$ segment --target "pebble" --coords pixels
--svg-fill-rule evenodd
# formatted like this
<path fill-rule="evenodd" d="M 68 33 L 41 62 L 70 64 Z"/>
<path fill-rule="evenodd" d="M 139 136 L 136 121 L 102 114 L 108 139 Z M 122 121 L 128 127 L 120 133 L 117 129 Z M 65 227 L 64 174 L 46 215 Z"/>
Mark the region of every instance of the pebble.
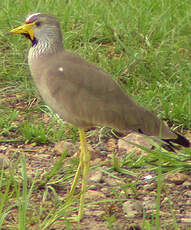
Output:
<path fill-rule="evenodd" d="M 129 200 L 124 203 L 123 204 L 123 210 L 126 215 L 126 217 L 131 218 L 133 218 L 137 216 L 138 215 L 142 215 L 143 206 L 142 206 L 141 202 L 132 200 Z"/>
<path fill-rule="evenodd" d="M 114 187 L 119 186 L 117 187 L 121 186 L 121 183 L 123 183 L 119 180 L 115 178 L 105 177 L 104 180 L 105 184 L 106 182 L 108 186 L 109 184 L 110 187 Z"/>
<path fill-rule="evenodd" d="M 118 148 L 121 149 L 126 150 L 127 154 L 128 152 L 132 152 L 134 150 L 139 150 L 140 152 L 140 148 L 129 143 L 127 142 L 131 142 L 137 144 L 138 144 L 145 147 L 151 148 L 152 146 L 149 141 L 150 140 L 142 135 L 136 133 L 132 133 L 130 134 L 125 137 L 118 140 Z"/>
<path fill-rule="evenodd" d="M 177 172 L 178 173 L 170 173 L 164 178 L 167 180 L 171 182 L 172 183 L 177 184 L 175 185 L 180 185 L 184 183 L 188 178 L 185 174 Z"/>
<path fill-rule="evenodd" d="M 95 169 L 90 172 L 88 182 L 91 183 L 100 183 L 102 179 L 103 175 L 103 173 L 100 168 L 97 168 Z"/>
<path fill-rule="evenodd" d="M 97 201 L 101 199 L 105 199 L 106 197 L 104 193 L 99 191 L 93 190 L 88 190 L 85 194 L 85 196 L 88 200 L 93 201 Z"/>
<path fill-rule="evenodd" d="M 78 145 L 77 147 L 75 143 L 75 145 L 71 142 L 61 141 L 57 143 L 54 147 L 54 149 L 57 153 L 58 154 L 63 154 L 65 150 L 69 150 L 69 152 L 74 152 L 78 151 Z"/>

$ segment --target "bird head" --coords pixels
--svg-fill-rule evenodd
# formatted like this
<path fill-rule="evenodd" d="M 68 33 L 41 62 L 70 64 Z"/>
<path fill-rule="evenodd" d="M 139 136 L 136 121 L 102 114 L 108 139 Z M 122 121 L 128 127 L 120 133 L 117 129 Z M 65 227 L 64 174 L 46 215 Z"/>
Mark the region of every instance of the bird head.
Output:
<path fill-rule="evenodd" d="M 31 43 L 37 43 L 37 41 L 42 40 L 50 40 L 50 39 L 54 40 L 58 40 L 62 41 L 62 36 L 60 26 L 55 16 L 46 14 L 36 13 L 34 14 L 32 14 L 27 17 L 24 24 L 10 31 L 11 33 L 16 34 L 21 34 L 28 38 L 33 42 Z"/>

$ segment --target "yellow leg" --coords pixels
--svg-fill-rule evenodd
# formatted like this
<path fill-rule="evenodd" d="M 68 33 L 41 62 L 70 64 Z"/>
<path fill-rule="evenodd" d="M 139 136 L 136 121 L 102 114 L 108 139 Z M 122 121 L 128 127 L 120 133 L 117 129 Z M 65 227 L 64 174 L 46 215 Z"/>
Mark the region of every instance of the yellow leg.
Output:
<path fill-rule="evenodd" d="M 83 211 L 85 194 L 88 177 L 88 173 L 90 161 L 90 155 L 88 151 L 86 139 L 84 130 L 83 129 L 79 129 L 80 143 L 81 152 L 80 155 L 80 159 L 77 171 L 74 178 L 70 191 L 70 192 L 65 203 L 67 205 L 68 205 L 72 198 L 75 191 L 76 186 L 78 181 L 81 170 L 81 168 L 83 169 L 82 174 L 82 185 L 81 192 L 79 209 L 78 216 L 78 221 L 80 221 L 83 217 Z"/>
<path fill-rule="evenodd" d="M 82 163 L 83 172 L 82 173 L 82 184 L 80 200 L 79 210 L 78 214 L 78 218 L 80 221 L 83 217 L 83 213 L 84 203 L 86 189 L 88 177 L 88 174 L 90 162 L 90 155 L 88 151 L 86 139 L 84 130 L 80 129 L 79 132 L 80 137 L 81 151 L 81 155 L 80 160 Z"/>
<path fill-rule="evenodd" d="M 71 186 L 70 191 L 65 203 L 66 205 L 70 203 L 72 199 L 73 195 L 75 191 L 75 190 L 79 177 L 82 165 L 81 159 L 80 161 L 76 172 L 76 173 Z"/>

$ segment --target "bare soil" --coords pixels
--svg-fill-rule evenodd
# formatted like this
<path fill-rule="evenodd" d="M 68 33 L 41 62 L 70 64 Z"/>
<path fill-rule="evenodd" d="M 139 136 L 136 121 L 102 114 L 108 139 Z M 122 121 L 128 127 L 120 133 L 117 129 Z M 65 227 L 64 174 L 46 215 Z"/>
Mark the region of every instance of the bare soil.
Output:
<path fill-rule="evenodd" d="M 117 155 L 118 159 L 122 159 L 127 151 L 119 150 L 118 145 L 118 140 L 111 133 L 103 135 L 100 144 L 98 139 L 99 129 L 93 129 L 86 132 L 89 136 L 88 141 L 92 157 L 91 164 L 90 178 L 88 184 L 89 187 L 86 198 L 86 204 L 84 210 L 84 219 L 79 223 L 67 223 L 66 220 L 59 219 L 46 229 L 53 230 L 69 229 L 98 230 L 105 230 L 110 229 L 123 230 L 144 229 L 145 225 L 143 221 L 149 221 L 151 226 L 155 226 L 155 220 L 157 187 L 156 180 L 146 178 L 153 178 L 157 175 L 147 166 L 138 178 L 117 172 L 111 172 L 116 178 L 111 177 L 110 175 L 102 171 L 112 167 L 112 163 L 113 151 Z M 46 144 L 40 145 L 36 143 L 10 142 L 0 144 L 0 154 L 10 159 L 10 165 L 8 169 L 18 162 L 20 155 L 24 153 L 26 160 L 27 173 L 29 188 L 34 179 L 41 180 L 42 175 L 50 170 L 60 156 L 63 148 L 68 147 L 69 153 L 67 157 L 63 162 L 63 168 L 69 170 L 71 161 L 78 158 L 79 146 L 79 142 L 74 142 L 65 141 L 55 144 Z M 160 219 L 161 229 L 176 229 L 187 230 L 191 229 L 191 177 L 189 173 L 181 172 L 172 174 L 168 174 L 164 179 L 161 198 Z M 38 190 L 34 190 L 31 196 L 27 213 L 30 225 L 26 229 L 35 230 L 39 229 L 34 218 L 38 218 L 39 212 L 39 208 L 46 186 L 43 188 L 38 188 Z M 44 208 L 41 217 L 42 222 L 49 212 L 55 205 L 55 197 L 52 191 L 49 191 L 46 201 L 43 204 Z M 6 96 L 6 104 L 22 111 L 27 105 L 20 100 L 23 95 L 14 95 L 14 99 Z M 6 218 L 4 230 L 13 228 L 8 228 L 8 224 L 14 226 L 18 221 L 18 207 L 14 206 Z M 57 184 L 53 186 L 59 198 L 63 204 L 70 187 L 69 182 L 66 182 L 66 186 Z M 48 118 L 43 114 L 37 113 L 38 119 L 45 120 L 45 124 L 52 118 Z M 19 184 L 21 171 L 19 163 L 16 173 Z M 15 123 L 18 124 L 20 120 L 25 119 L 22 114 Z M 137 173 L 140 169 L 135 168 L 130 171 Z M 136 149 L 138 155 L 144 154 L 140 150 Z M 64 171 L 61 170 L 59 177 L 64 176 Z M 136 184 L 134 192 L 130 186 Z M 16 201 L 11 197 L 9 204 Z M 96 204 L 88 205 L 88 203 L 98 201 Z M 75 216 L 78 211 L 75 211 L 70 214 Z M 13 131 L 11 139 L 16 137 Z M 80 185 L 78 185 L 77 192 L 80 192 Z M 34 107 L 35 100 L 31 100 Z M 3 135 L 0 139 L 6 138 Z"/>

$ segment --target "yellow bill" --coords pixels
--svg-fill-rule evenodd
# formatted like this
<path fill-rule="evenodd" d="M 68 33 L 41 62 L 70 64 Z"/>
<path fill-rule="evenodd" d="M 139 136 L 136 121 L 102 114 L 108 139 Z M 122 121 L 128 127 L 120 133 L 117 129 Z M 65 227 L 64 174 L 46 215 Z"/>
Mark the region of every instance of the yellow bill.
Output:
<path fill-rule="evenodd" d="M 31 40 L 35 39 L 34 38 L 34 34 L 33 27 L 35 23 L 34 21 L 33 23 L 27 24 L 22 25 L 10 31 L 11 33 L 16 34 L 27 34 L 29 35 Z"/>

